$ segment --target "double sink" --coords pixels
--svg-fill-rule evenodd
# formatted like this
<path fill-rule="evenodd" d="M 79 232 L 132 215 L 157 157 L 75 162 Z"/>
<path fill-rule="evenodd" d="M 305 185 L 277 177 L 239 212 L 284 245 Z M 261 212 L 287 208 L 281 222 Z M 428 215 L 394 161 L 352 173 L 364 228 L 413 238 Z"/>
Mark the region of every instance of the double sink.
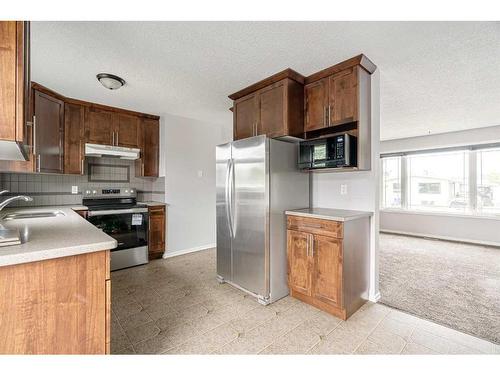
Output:
<path fill-rule="evenodd" d="M 55 210 L 51 211 L 24 211 L 8 214 L 2 217 L 2 220 L 15 220 L 22 219 L 43 218 L 47 218 L 61 216 L 65 216 L 67 215 L 63 212 L 59 210 Z"/>

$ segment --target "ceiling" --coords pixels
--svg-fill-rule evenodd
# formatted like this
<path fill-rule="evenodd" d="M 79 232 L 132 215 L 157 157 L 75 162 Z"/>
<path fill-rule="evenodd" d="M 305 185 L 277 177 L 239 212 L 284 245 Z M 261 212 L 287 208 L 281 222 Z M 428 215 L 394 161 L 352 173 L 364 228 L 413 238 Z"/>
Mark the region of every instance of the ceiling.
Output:
<path fill-rule="evenodd" d="M 500 125 L 500 23 L 496 22 L 32 22 L 32 79 L 67 96 L 160 115 L 167 113 L 214 123 L 231 123 L 229 94 L 290 66 L 305 76 L 361 53 L 366 55 L 380 68 L 381 104 L 381 139 L 391 139 L 496 125 Z M 128 83 L 119 91 L 110 91 L 102 87 L 94 77 L 98 72 L 109 72 L 123 77 Z"/>

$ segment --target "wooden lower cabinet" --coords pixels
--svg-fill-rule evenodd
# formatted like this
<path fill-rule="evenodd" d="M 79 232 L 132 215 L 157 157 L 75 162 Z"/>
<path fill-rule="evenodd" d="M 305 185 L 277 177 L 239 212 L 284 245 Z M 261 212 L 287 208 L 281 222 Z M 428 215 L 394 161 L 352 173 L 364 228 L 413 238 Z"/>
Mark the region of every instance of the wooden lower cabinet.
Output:
<path fill-rule="evenodd" d="M 22 264 L 0 267 L 0 338 L 0 354 L 109 354 L 111 296 L 109 262 L 109 250 L 96 252 Z"/>
<path fill-rule="evenodd" d="M 148 210 L 149 216 L 149 227 L 148 250 L 148 254 L 149 260 L 162 258 L 165 250 L 166 240 L 166 205 L 159 205 L 157 206 L 150 206 Z"/>
<path fill-rule="evenodd" d="M 369 217 L 342 222 L 287 215 L 287 245 L 288 267 L 288 280 L 291 296 L 301 300 L 345 320 L 368 300 L 369 276 Z"/>

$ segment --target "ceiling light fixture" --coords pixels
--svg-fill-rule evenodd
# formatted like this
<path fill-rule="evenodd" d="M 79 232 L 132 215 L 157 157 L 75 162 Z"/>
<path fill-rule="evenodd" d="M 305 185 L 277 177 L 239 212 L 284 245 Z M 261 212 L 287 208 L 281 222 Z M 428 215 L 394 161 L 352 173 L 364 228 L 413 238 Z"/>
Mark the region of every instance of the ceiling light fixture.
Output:
<path fill-rule="evenodd" d="M 112 74 L 104 73 L 100 73 L 96 75 L 96 77 L 103 86 L 108 89 L 112 90 L 116 90 L 120 88 L 124 85 L 125 85 L 125 80 L 118 76 Z"/>

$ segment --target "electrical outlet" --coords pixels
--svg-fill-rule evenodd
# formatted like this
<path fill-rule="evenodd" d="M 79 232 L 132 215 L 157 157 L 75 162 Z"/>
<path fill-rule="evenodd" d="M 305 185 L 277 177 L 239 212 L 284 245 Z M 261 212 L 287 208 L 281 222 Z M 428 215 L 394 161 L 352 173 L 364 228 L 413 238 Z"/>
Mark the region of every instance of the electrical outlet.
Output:
<path fill-rule="evenodd" d="M 347 195 L 347 184 L 341 184 L 340 187 L 340 194 L 343 195 Z"/>
<path fill-rule="evenodd" d="M 198 170 L 197 173 L 198 178 L 202 178 L 203 176 L 203 171 L 202 170 Z"/>
<path fill-rule="evenodd" d="M 74 194 L 78 194 L 78 186 L 72 186 L 71 193 Z"/>

